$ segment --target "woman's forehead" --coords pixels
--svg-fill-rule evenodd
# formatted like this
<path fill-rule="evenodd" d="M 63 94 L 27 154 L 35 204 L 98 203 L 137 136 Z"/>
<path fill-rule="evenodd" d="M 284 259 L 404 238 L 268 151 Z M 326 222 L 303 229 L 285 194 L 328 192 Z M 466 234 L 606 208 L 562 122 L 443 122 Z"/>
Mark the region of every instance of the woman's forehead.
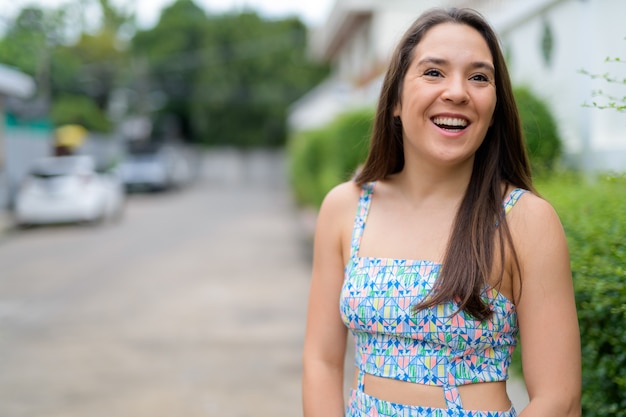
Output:
<path fill-rule="evenodd" d="M 413 51 L 413 61 L 421 61 L 426 59 L 435 60 L 444 60 L 448 62 L 463 60 L 468 60 L 474 62 L 482 62 L 489 63 L 493 68 L 493 58 L 489 46 L 481 33 L 472 27 L 464 24 L 447 22 L 436 25 L 429 29 L 424 35 Z"/>

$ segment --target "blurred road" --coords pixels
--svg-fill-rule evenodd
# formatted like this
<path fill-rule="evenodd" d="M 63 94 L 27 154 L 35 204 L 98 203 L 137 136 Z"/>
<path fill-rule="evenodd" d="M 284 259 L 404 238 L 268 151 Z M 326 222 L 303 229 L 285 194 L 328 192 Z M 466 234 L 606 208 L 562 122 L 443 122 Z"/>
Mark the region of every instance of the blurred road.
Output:
<path fill-rule="evenodd" d="M 0 242 L 0 416 L 16 417 L 207 416 L 295 416 L 300 414 L 300 362 L 309 267 L 301 241 L 300 222 L 286 191 L 281 155 L 269 153 L 240 154 L 228 151 L 207 155 L 199 183 L 181 192 L 131 196 L 122 223 L 91 228 L 80 226 L 47 227 L 9 233 Z"/>
<path fill-rule="evenodd" d="M 0 417 L 191 417 L 200 416 L 255 417 L 291 417 L 300 415 L 300 364 L 310 266 L 302 221 L 289 198 L 281 154 L 267 153 L 239 154 L 231 150 L 206 155 L 198 184 L 181 192 L 131 196 L 122 223 L 97 227 L 70 226 L 38 228 L 0 235 Z M 528 400 L 522 381 L 514 379 L 509 385 L 511 397 L 520 411 Z M 350 354 L 345 367 L 350 371 L 353 361 Z"/>

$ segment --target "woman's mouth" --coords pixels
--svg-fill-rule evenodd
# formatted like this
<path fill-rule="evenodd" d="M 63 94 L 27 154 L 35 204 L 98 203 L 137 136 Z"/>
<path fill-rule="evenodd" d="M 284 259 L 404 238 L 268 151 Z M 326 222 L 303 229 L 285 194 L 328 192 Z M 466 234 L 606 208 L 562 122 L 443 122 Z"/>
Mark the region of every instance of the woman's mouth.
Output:
<path fill-rule="evenodd" d="M 448 117 L 435 117 L 431 119 L 433 123 L 442 129 L 447 131 L 454 132 L 459 132 L 465 129 L 469 124 L 468 120 L 462 118 Z"/>

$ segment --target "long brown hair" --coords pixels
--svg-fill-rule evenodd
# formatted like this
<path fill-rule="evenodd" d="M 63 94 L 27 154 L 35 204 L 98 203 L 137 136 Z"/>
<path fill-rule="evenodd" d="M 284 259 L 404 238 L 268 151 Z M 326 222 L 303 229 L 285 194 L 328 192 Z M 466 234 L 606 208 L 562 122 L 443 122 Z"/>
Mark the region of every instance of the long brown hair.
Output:
<path fill-rule="evenodd" d="M 492 312 L 488 304 L 482 299 L 481 294 L 493 269 L 496 233 L 498 237 L 500 259 L 504 260 L 505 244 L 510 248 L 518 271 L 519 265 L 505 217 L 502 217 L 503 183 L 533 191 L 530 167 L 524 144 L 523 134 L 506 64 L 495 32 L 483 17 L 473 9 L 431 9 L 420 16 L 407 31 L 395 50 L 383 83 L 373 127 L 369 153 L 364 165 L 355 178 L 358 184 L 379 180 L 401 171 L 404 166 L 403 138 L 401 121 L 393 115 L 394 107 L 400 102 L 404 78 L 413 59 L 415 48 L 429 29 L 444 22 L 467 25 L 478 31 L 485 40 L 490 50 L 495 68 L 496 102 L 492 124 L 476 153 L 470 181 L 456 216 L 448 245 L 435 289 L 431 296 L 415 307 L 418 311 L 450 300 L 459 301 L 459 310 L 463 310 L 481 321 L 492 316 Z M 500 283 L 504 275 L 504 262 L 498 279 Z"/>

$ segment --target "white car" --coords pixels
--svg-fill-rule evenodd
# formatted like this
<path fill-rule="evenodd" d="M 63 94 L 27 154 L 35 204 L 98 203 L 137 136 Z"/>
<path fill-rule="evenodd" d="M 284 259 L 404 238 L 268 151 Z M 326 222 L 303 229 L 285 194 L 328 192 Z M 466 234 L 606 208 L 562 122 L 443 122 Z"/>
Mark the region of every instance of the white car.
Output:
<path fill-rule="evenodd" d="M 191 178 L 191 168 L 187 159 L 183 153 L 183 150 L 170 146 L 162 146 L 149 148 L 131 153 L 120 163 L 120 174 L 123 182 L 128 190 L 140 190 L 161 191 L 176 188 L 180 188 L 189 183 Z"/>
<path fill-rule="evenodd" d="M 124 186 L 114 173 L 98 173 L 95 168 L 95 164 L 92 157 L 85 155 L 70 156 L 48 157 L 36 162 L 25 179 L 18 191 L 15 202 L 15 220 L 18 225 L 25 225 L 82 222 L 96 223 L 101 220 L 118 216 L 121 212 L 125 198 Z"/>

